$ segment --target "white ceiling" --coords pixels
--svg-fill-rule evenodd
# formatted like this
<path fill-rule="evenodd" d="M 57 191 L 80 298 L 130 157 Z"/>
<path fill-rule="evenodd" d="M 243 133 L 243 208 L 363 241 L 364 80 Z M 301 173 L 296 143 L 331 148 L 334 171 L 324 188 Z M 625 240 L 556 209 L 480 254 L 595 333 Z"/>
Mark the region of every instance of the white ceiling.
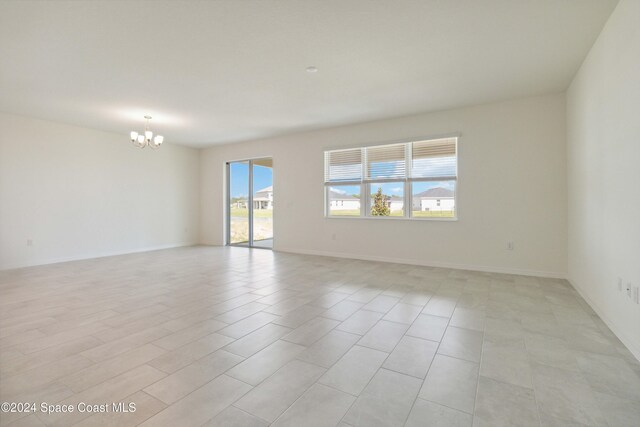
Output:
<path fill-rule="evenodd" d="M 565 90 L 618 0 L 279 0 L 233 1 L 80 1 L 60 2 L 0 1 L 0 111 L 48 119 L 127 135 L 129 130 L 142 128 L 144 114 L 154 115 L 153 129 L 164 134 L 167 142 L 204 146 L 474 104 Z M 312 64 L 320 70 L 313 75 L 304 71 Z"/>

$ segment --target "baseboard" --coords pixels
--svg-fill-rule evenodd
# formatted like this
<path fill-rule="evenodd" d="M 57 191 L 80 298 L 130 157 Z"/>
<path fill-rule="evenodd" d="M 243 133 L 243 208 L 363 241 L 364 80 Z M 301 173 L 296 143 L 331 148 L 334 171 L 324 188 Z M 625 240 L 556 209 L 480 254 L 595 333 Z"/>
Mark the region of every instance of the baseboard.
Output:
<path fill-rule="evenodd" d="M 197 246 L 198 242 L 185 242 L 181 243 L 152 246 L 131 250 L 105 252 L 101 252 L 85 256 L 78 256 L 54 258 L 48 259 L 41 262 L 13 265 L 0 269 L 2 271 L 53 264 L 66 262 L 77 261 L 123 255 L 160 250 L 182 247 Z"/>
<path fill-rule="evenodd" d="M 635 342 L 632 338 L 628 337 L 616 323 L 608 316 L 605 313 L 586 293 L 583 289 L 574 282 L 568 278 L 566 279 L 580 295 L 585 300 L 601 319 L 627 348 L 640 363 L 640 343 Z"/>
<path fill-rule="evenodd" d="M 566 274 L 564 273 L 499 267 L 471 265 L 454 263 L 424 261 L 401 258 L 386 257 L 367 255 L 321 251 L 302 249 L 276 247 L 275 250 L 281 252 L 342 258 L 364 260 L 423 266 L 485 272 L 509 274 L 547 278 L 566 279 Z"/>

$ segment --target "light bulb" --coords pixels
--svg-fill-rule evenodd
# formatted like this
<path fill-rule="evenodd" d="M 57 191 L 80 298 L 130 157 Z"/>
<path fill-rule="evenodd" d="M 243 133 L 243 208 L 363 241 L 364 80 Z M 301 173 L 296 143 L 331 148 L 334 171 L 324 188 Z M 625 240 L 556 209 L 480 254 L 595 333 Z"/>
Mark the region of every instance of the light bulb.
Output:
<path fill-rule="evenodd" d="M 133 130 L 130 134 L 130 136 L 132 141 L 136 141 L 137 137 L 138 137 L 138 133 L 134 131 Z"/>
<path fill-rule="evenodd" d="M 152 131 L 147 131 L 149 130 L 145 131 L 145 137 L 147 140 L 151 140 L 153 135 Z"/>
<path fill-rule="evenodd" d="M 164 139 L 162 135 L 157 135 L 154 139 L 155 144 L 157 145 L 161 145 L 163 143 L 163 139 Z"/>
<path fill-rule="evenodd" d="M 138 135 L 137 138 L 138 143 L 142 143 L 146 140 L 145 139 L 144 135 Z"/>

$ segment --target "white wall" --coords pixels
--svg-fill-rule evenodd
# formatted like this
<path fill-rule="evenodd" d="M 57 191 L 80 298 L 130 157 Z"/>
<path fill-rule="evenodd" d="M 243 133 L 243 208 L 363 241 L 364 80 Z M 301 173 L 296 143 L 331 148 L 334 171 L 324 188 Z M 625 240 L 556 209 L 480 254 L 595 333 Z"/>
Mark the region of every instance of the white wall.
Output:
<path fill-rule="evenodd" d="M 640 360 L 640 307 L 627 298 L 626 292 L 617 292 L 617 277 L 640 286 L 640 24 L 640 0 L 622 0 L 614 11 L 567 92 L 568 185 L 569 202 L 568 207 L 569 228 L 568 239 L 568 277 L 601 317 Z"/>
<path fill-rule="evenodd" d="M 244 143 L 217 146 L 201 151 L 201 243 L 219 245 L 224 244 L 224 165 L 226 161 L 257 157 L 274 156 L 274 244 L 276 250 L 395 261 L 400 262 L 541 275 L 564 276 L 566 271 L 566 177 L 565 114 L 565 95 L 559 94 L 334 128 Z M 395 141 L 413 137 L 439 135 L 460 131 L 459 152 L 458 221 L 430 221 L 351 219 L 328 219 L 323 217 L 323 149 Z M 515 251 L 507 250 L 507 241 L 515 241 Z"/>
<path fill-rule="evenodd" d="M 127 134 L 120 135 L 0 113 L 0 269 L 19 267 L 75 259 L 197 243 L 199 231 L 199 150 L 168 144 L 156 151 L 135 149 L 129 142 Z M 33 240 L 32 246 L 27 246 L 27 239 Z"/>

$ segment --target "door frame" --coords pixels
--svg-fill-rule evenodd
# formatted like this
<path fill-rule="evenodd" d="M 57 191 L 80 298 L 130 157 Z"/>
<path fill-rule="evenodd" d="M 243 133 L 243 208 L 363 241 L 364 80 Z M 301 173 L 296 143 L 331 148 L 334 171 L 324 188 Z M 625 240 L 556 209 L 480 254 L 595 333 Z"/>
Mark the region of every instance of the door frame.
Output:
<path fill-rule="evenodd" d="M 226 175 L 226 189 L 225 193 L 226 219 L 226 228 L 225 232 L 226 238 L 226 246 L 247 247 L 251 248 L 272 250 L 273 248 L 258 246 L 254 246 L 253 231 L 254 210 L 253 205 L 253 201 L 254 197 L 253 192 L 253 173 L 254 161 L 268 159 L 270 159 L 272 164 L 272 188 L 274 183 L 274 177 L 273 156 L 263 156 L 254 158 L 225 161 Z M 231 208 L 230 204 L 231 194 L 230 188 L 231 182 L 230 169 L 232 163 L 242 163 L 247 162 L 249 171 L 248 178 L 248 189 L 249 191 L 247 203 L 248 215 L 248 241 L 240 243 L 231 243 Z M 275 239 L 272 236 L 272 241 Z"/>

